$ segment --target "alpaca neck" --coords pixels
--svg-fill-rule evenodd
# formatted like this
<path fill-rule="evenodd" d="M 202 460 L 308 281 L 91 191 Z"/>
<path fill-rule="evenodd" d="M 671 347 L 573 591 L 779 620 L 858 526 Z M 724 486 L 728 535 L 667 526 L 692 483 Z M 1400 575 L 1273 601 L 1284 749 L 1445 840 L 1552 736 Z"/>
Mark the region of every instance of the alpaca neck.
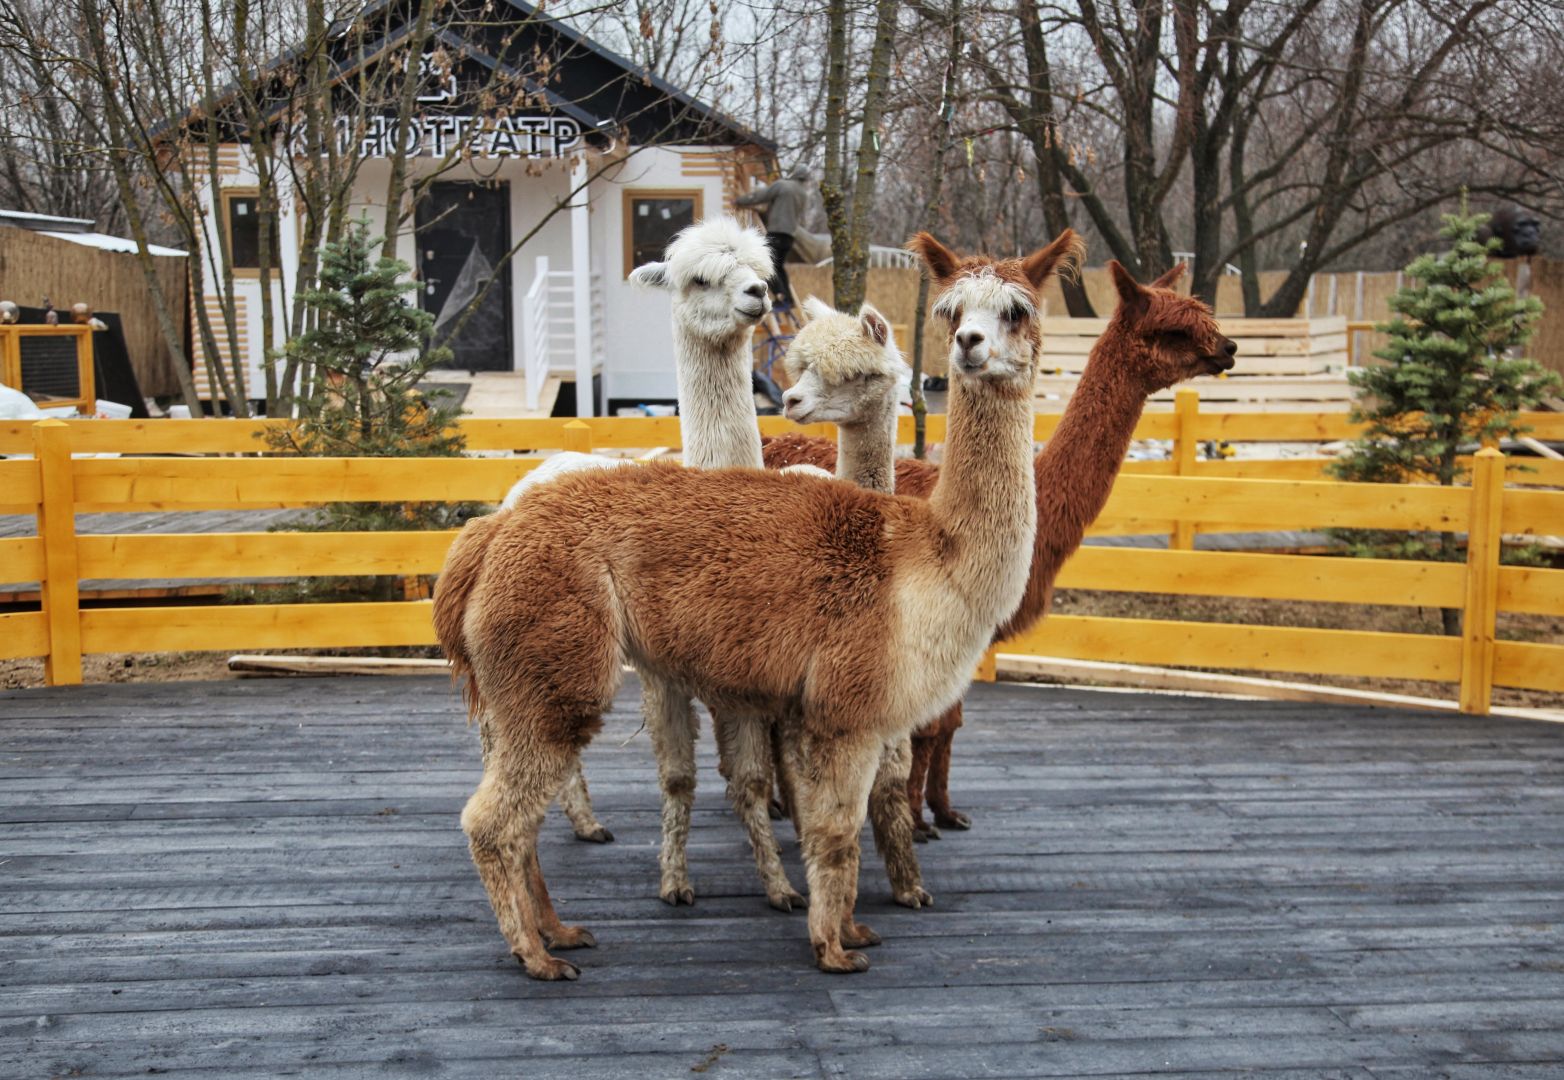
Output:
<path fill-rule="evenodd" d="M 1133 347 L 1110 327 L 1093 349 L 1087 365 L 1056 430 L 1035 461 L 1037 528 L 1031 573 L 1022 603 L 996 635 L 1001 639 L 1026 630 L 1046 613 L 1053 583 L 1064 562 L 1077 550 L 1088 528 L 1106 504 L 1145 405 L 1147 390 L 1127 374 L 1125 350 Z"/>
<path fill-rule="evenodd" d="M 684 465 L 704 469 L 731 467 L 764 467 L 751 379 L 748 329 L 735 332 L 729 339 L 715 340 L 691 334 L 675 319 L 676 369 Z"/>
<path fill-rule="evenodd" d="M 858 423 L 839 425 L 836 476 L 866 489 L 889 493 L 894 492 L 894 446 L 896 415 L 894 404 L 887 399 L 881 408 Z"/>
<path fill-rule="evenodd" d="M 965 596 L 973 617 L 992 628 L 1015 608 L 1025 584 L 1034 542 L 1036 512 L 1032 449 L 1032 384 L 980 383 L 958 378 L 952 384 L 948 409 L 947 438 L 939 481 L 929 500 L 947 540 L 946 570 L 957 591 Z"/>

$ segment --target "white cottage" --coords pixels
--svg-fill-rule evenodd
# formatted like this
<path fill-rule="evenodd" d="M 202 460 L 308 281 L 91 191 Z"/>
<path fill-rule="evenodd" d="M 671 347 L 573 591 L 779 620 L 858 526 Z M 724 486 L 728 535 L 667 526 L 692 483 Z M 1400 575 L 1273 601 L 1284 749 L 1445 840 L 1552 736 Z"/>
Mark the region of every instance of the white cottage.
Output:
<path fill-rule="evenodd" d="M 667 295 L 634 288 L 626 279 L 635 266 L 658 257 L 677 229 L 704 216 L 734 210 L 734 198 L 775 165 L 773 144 L 571 28 L 516 0 L 501 0 L 463 18 L 460 4 L 441 6 L 450 19 L 425 55 L 417 91 L 418 113 L 407 135 L 409 177 L 432 179 L 397 242 L 397 253 L 421 284 L 418 301 L 437 318 L 437 338 L 456 352 L 452 368 L 525 373 L 516 410 L 535 411 L 549 378 L 561 379 L 578 415 L 594 415 L 624 404 L 675 399 L 673 349 Z M 219 148 L 221 184 L 199 194 L 210 229 L 225 229 L 235 268 L 238 341 L 249 387 L 264 386 L 257 182 L 249 147 L 237 138 Z M 365 211 L 379 227 L 398 126 L 394 118 L 345 107 L 335 120 L 338 145 L 364 157 L 353 191 L 352 217 Z M 286 296 L 293 296 L 301 228 L 299 203 L 284 189 L 274 233 Z M 495 72 L 507 72 L 507 56 L 543 78 L 512 76 L 529 87 L 524 108 L 493 109 Z M 209 268 L 201 301 L 218 326 L 223 312 Z M 459 315 L 496 274 L 499 280 L 453 337 Z M 569 208 L 543 220 L 575 187 L 599 172 Z M 355 67 L 343 64 L 340 85 L 351 89 Z M 217 399 L 209 372 L 199 382 Z"/>

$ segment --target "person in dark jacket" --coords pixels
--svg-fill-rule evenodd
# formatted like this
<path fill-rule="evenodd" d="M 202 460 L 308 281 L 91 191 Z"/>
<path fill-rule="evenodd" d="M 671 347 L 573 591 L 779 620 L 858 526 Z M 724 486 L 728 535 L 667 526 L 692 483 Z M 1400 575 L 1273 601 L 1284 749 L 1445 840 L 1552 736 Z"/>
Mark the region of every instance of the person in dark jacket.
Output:
<path fill-rule="evenodd" d="M 792 304 L 792 293 L 785 267 L 785 260 L 793 245 L 795 232 L 800 228 L 809 202 L 808 184 L 810 177 L 808 168 L 801 165 L 795 167 L 788 176 L 736 200 L 737 206 L 764 208 L 767 242 L 771 249 L 774 267 L 771 289 L 783 304 Z"/>

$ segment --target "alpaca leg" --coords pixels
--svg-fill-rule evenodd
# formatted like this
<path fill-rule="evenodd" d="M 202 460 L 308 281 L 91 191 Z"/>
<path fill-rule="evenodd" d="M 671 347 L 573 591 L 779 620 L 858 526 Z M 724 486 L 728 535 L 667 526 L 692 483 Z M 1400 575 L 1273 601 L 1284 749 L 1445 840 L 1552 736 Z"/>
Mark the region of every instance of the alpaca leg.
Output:
<path fill-rule="evenodd" d="M 955 732 L 962 724 L 961 706 L 959 704 L 942 718 L 940 734 L 934 742 L 933 753 L 930 763 L 926 792 L 926 798 L 938 826 L 960 830 L 970 829 L 971 817 L 951 808 L 948 790 L 949 774 L 952 745 Z"/>
<path fill-rule="evenodd" d="M 907 789 L 909 813 L 916 841 L 920 843 L 939 836 L 938 831 L 923 818 L 924 790 L 933 750 L 932 739 L 918 732 L 911 739 L 911 762 Z"/>
<path fill-rule="evenodd" d="M 868 958 L 854 949 L 879 942 L 873 931 L 853 921 L 859 865 L 859 836 L 867 808 L 868 797 L 882 748 L 878 742 L 843 738 L 816 739 L 804 749 L 810 769 L 800 785 L 804 808 L 803 846 L 810 890 L 809 931 L 818 966 L 824 971 L 846 973 L 868 970 Z"/>
<path fill-rule="evenodd" d="M 596 820 L 581 761 L 578 755 L 572 766 L 558 798 L 559 804 L 571 823 L 574 834 L 578 840 L 599 843 L 607 843 L 613 840 L 613 834 Z"/>
<path fill-rule="evenodd" d="M 801 717 L 795 714 L 786 714 L 778 718 L 773 730 L 773 750 L 778 789 L 784 793 L 788 815 L 793 822 L 796 839 L 802 844 L 804 830 L 803 817 L 803 788 L 809 774 L 803 751 L 804 739 Z"/>
<path fill-rule="evenodd" d="M 915 909 L 933 904 L 933 898 L 923 887 L 920 867 L 914 851 L 913 831 L 907 801 L 907 794 L 912 756 L 910 739 L 904 738 L 884 747 L 869 797 L 868 810 L 876 846 L 884 863 L 896 903 Z"/>
<path fill-rule="evenodd" d="M 643 711 L 657 760 L 662 794 L 662 833 L 660 898 L 670 905 L 694 904 L 694 891 L 689 879 L 687 865 L 687 844 L 695 787 L 694 745 L 697 723 L 690 701 L 679 690 L 653 675 L 643 673 Z"/>
<path fill-rule="evenodd" d="M 541 870 L 535 846 L 530 852 L 525 867 L 528 885 L 539 915 L 539 931 L 541 936 L 550 947 L 563 950 L 584 947 L 596 947 L 595 937 L 582 926 L 565 926 L 559 918 L 550 898 Z"/>
<path fill-rule="evenodd" d="M 784 870 L 768 810 L 772 786 L 771 753 L 772 731 L 776 725 L 770 717 L 713 712 L 713 723 L 729 799 L 746 830 L 753 851 L 757 869 L 770 906 L 785 913 L 805 904 L 804 898 L 791 884 Z"/>
<path fill-rule="evenodd" d="M 536 843 L 546 807 L 563 779 L 571 756 L 564 748 L 542 744 L 531 747 L 525 761 L 491 753 L 480 785 L 463 810 L 461 821 L 475 864 L 508 945 L 531 977 L 545 980 L 574 979 L 580 974 L 576 966 L 549 956 L 542 940 L 543 919 L 529 871 L 536 858 Z"/>
<path fill-rule="evenodd" d="M 776 792 L 769 805 L 769 815 L 774 820 L 794 819 L 796 828 L 796 799 L 793 789 L 793 772 L 789 769 L 783 725 L 774 723 L 770 729 L 769 738 L 772 763 L 776 787 Z"/>

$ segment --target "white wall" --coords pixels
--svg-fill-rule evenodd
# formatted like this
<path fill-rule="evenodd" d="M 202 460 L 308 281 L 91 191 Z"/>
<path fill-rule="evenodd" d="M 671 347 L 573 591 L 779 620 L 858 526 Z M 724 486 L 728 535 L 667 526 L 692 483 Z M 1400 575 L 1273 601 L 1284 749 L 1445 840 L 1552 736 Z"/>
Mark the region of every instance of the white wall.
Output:
<path fill-rule="evenodd" d="M 671 399 L 676 395 L 670 301 L 667 293 L 634 287 L 624 277 L 624 189 L 700 190 L 704 217 L 723 213 L 723 179 L 718 175 L 684 176 L 680 151 L 654 147 L 637 151 L 590 186 L 591 259 L 602 280 L 605 310 L 604 379 L 607 397 L 637 399 Z M 523 159 L 452 168 L 441 179 L 455 181 L 497 178 L 509 183 L 511 242 L 533 228 L 569 189 L 568 162 L 548 162 L 540 175 L 529 176 Z M 568 210 L 555 214 L 516 255 L 511 263 L 513 367 L 521 370 L 522 299 L 532 282 L 536 256 L 547 255 L 552 270 L 571 270 L 571 222 Z M 389 161 L 373 160 L 362 163 L 350 204 L 351 219 L 366 213 L 376 234 L 385 221 L 381 202 L 389 174 Z M 263 343 L 260 339 L 259 283 L 240 279 L 235 289 L 249 306 L 248 350 L 244 358 L 250 398 L 264 396 Z M 286 219 L 281 227 L 290 299 L 298 229 Z M 224 186 L 255 187 L 247 148 L 239 147 L 238 172 L 222 177 Z M 419 264 L 411 220 L 398 235 L 397 257 L 414 268 Z M 211 229 L 219 228 L 214 192 L 201 191 L 199 197 Z M 276 309 L 279 334 L 287 330 L 279 295 Z M 214 298 L 219 291 L 207 273 L 206 293 Z M 710 148 L 690 148 L 693 153 L 710 152 Z M 555 310 L 568 318 L 568 308 Z"/>
<path fill-rule="evenodd" d="M 670 298 L 666 292 L 636 288 L 624 278 L 624 189 L 700 189 L 703 193 L 702 215 L 709 217 L 723 213 L 723 184 L 719 176 L 683 176 L 679 151 L 655 147 L 636 152 L 624 164 L 593 183 L 591 221 L 593 258 L 603 272 L 605 308 L 604 376 L 606 396 L 612 398 L 672 400 L 676 395 Z"/>

